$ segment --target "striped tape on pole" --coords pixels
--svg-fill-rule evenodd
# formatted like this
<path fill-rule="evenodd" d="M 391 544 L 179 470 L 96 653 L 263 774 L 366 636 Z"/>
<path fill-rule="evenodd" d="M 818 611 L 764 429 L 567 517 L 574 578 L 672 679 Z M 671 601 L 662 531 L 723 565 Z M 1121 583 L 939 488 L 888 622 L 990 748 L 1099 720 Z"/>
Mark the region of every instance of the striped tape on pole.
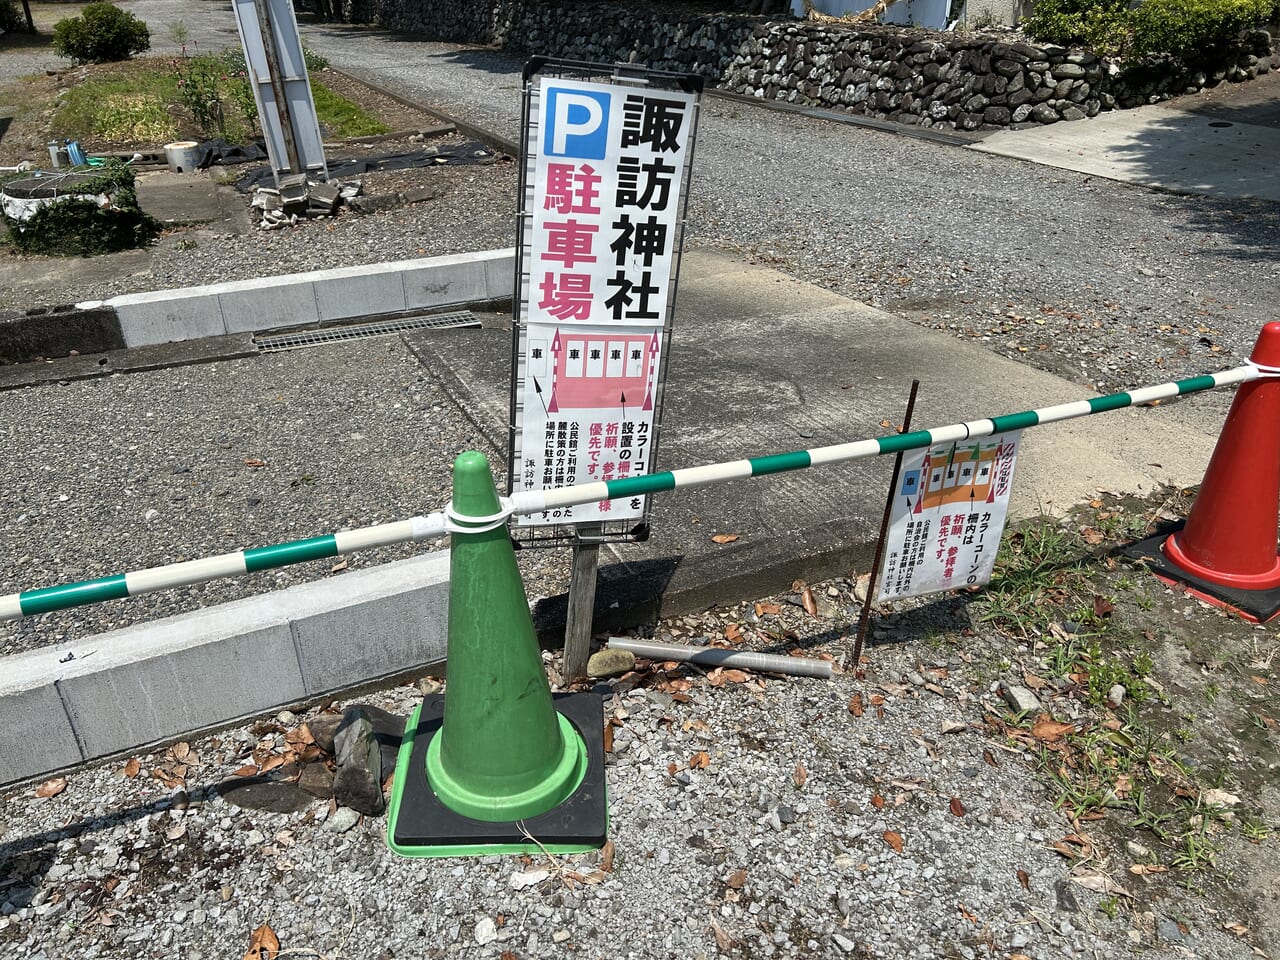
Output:
<path fill-rule="evenodd" d="M 827 446 L 563 488 L 514 493 L 507 504 L 509 513 L 524 515 L 609 499 L 627 498 L 873 457 L 1076 418 L 1250 381 L 1263 374 L 1256 365 L 1248 365 L 1221 372 L 993 418 Z M 0 596 L 0 620 L 22 617 L 319 559 L 358 550 L 437 537 L 456 528 L 446 512 L 405 520 L 91 580 Z M 505 521 L 505 514 L 486 520 Z M 475 531 L 476 517 L 468 527 Z"/>
<path fill-rule="evenodd" d="M 597 501 L 633 497 L 806 468 L 823 464 L 851 461 L 1031 427 L 1081 417 L 1249 381 L 1260 376 L 1258 367 L 1248 365 L 1223 372 L 992 418 L 835 445 L 569 487 L 515 493 L 511 498 L 516 513 L 529 514 Z"/>
<path fill-rule="evenodd" d="M 441 536 L 447 531 L 447 521 L 443 513 L 341 532 L 319 537 L 261 547 L 91 580 L 49 587 L 0 597 L 0 620 L 32 615 L 270 569 L 307 561 L 333 557 L 344 553 Z"/>

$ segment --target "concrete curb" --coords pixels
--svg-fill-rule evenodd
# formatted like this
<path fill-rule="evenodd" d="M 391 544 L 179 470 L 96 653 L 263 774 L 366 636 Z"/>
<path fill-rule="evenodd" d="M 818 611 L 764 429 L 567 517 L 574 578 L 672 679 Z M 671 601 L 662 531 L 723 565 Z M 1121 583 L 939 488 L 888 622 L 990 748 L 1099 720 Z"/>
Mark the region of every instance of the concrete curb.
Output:
<path fill-rule="evenodd" d="M 70 648 L 76 658 L 64 663 L 65 646 L 6 658 L 0 688 L 0 786 L 45 775 L 78 764 L 186 736 L 286 706 L 394 676 L 446 658 L 449 554 L 441 551 L 93 637 Z"/>
<path fill-rule="evenodd" d="M 0 363 L 22 363 L 37 359 L 139 347 L 211 337 L 337 323 L 380 315 L 392 315 L 509 300 L 514 290 L 515 249 L 503 249 L 391 262 L 127 295 L 34 312 L 0 322 Z"/>

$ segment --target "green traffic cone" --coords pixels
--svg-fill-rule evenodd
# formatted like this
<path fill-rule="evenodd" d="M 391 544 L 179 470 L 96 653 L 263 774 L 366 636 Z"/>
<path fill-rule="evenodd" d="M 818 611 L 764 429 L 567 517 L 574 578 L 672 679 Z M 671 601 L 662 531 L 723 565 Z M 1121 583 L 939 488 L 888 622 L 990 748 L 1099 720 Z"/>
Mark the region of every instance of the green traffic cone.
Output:
<path fill-rule="evenodd" d="M 484 530 L 501 509 L 486 458 L 470 451 L 454 461 L 453 517 L 459 527 L 475 526 L 477 532 L 454 531 L 451 542 L 447 696 L 428 695 L 406 723 L 388 808 L 387 842 L 392 851 L 409 857 L 428 857 L 543 852 L 581 852 L 602 846 L 607 838 L 608 816 L 604 771 L 603 702 L 597 693 L 551 696 L 526 597 L 505 523 Z"/>
<path fill-rule="evenodd" d="M 442 733 L 432 741 L 427 754 L 427 780 L 439 799 L 454 811 L 482 821 L 509 821 L 536 816 L 556 806 L 577 789 L 586 769 L 586 748 L 568 720 L 555 711 L 523 585 L 506 525 L 480 533 L 454 532 L 451 549 L 450 598 L 448 633 L 448 687 Z M 492 517 L 501 509 L 486 457 L 475 451 L 461 454 L 454 463 L 453 515 L 464 526 L 468 517 Z"/>

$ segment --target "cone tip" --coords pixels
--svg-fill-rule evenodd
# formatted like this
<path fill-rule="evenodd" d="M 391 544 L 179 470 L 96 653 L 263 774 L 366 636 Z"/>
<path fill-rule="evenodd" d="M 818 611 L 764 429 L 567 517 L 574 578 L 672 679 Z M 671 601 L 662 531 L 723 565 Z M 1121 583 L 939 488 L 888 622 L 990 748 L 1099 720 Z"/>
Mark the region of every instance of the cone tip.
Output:
<path fill-rule="evenodd" d="M 487 458 L 479 451 L 468 451 L 459 455 L 455 460 L 453 468 L 453 508 L 459 515 L 480 517 L 494 514 L 499 508 L 496 490 Z"/>
<path fill-rule="evenodd" d="M 1257 341 L 1250 356 L 1251 360 L 1264 366 L 1280 367 L 1280 322 L 1273 321 L 1264 325 Z"/>

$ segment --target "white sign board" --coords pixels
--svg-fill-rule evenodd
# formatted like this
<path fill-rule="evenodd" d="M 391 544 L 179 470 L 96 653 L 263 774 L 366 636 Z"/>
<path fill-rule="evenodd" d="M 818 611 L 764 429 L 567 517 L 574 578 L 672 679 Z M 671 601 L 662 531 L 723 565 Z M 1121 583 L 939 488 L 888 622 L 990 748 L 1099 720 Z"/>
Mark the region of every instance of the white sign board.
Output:
<path fill-rule="evenodd" d="M 683 195 L 696 122 L 697 94 L 632 85 L 543 77 L 537 80 L 529 117 L 525 223 L 513 407 L 513 490 L 540 489 L 636 476 L 651 472 L 666 342 L 684 203 Z M 646 498 L 636 497 L 623 502 L 603 501 L 518 519 L 520 525 L 542 526 L 643 518 Z"/>
<path fill-rule="evenodd" d="M 1020 435 L 1019 431 L 972 440 L 938 445 L 904 454 L 898 485 L 894 493 L 890 527 L 885 546 L 878 599 L 883 600 L 920 595 L 989 583 L 1006 518 Z"/>

